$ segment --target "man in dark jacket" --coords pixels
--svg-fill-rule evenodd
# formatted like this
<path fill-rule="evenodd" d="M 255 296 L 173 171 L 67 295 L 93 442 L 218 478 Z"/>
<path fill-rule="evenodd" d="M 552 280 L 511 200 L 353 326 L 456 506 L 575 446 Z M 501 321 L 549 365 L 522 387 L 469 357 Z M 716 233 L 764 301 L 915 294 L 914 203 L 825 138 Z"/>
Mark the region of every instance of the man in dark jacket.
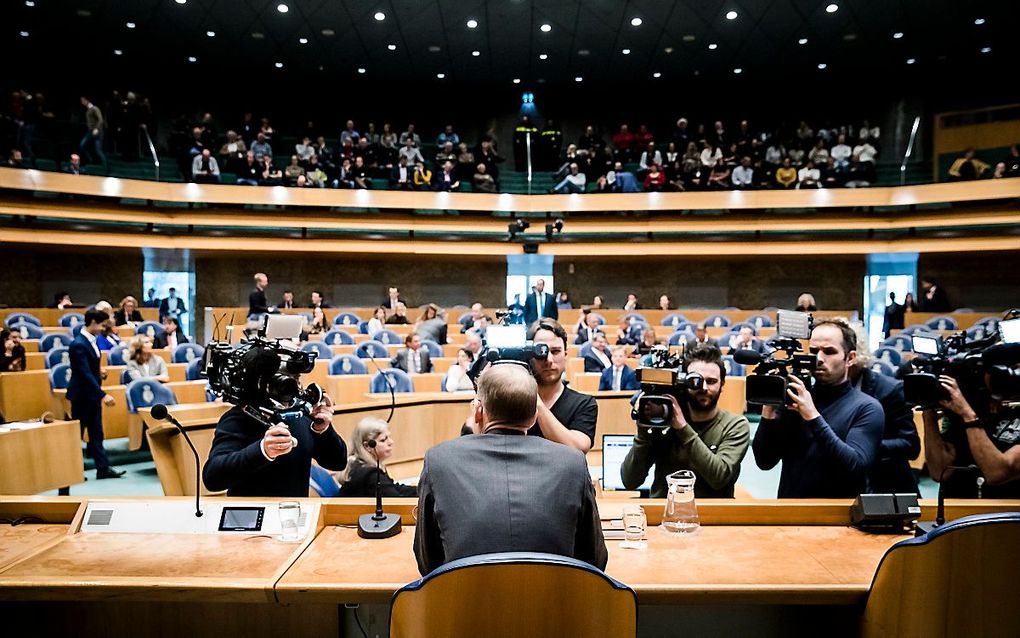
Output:
<path fill-rule="evenodd" d="M 918 493 L 918 485 L 908 462 L 917 458 L 920 453 L 920 439 L 913 418 L 913 414 L 905 402 L 903 382 L 873 371 L 860 361 L 850 371 L 851 382 L 863 393 L 876 399 L 882 405 L 885 417 L 884 431 L 875 461 L 868 471 L 868 491 L 872 493 Z"/>
<path fill-rule="evenodd" d="M 118 478 L 125 473 L 111 468 L 103 444 L 104 436 L 102 411 L 103 405 L 112 407 L 116 400 L 102 388 L 103 373 L 100 366 L 100 352 L 95 340 L 103 329 L 103 324 L 109 320 L 109 316 L 105 311 L 88 310 L 84 316 L 84 325 L 69 347 L 69 358 L 71 369 L 71 376 L 67 389 L 67 398 L 70 402 L 72 418 L 79 420 L 83 432 L 88 431 L 87 451 L 96 464 L 96 479 Z"/>
<path fill-rule="evenodd" d="M 253 276 L 255 287 L 249 295 L 249 310 L 248 317 L 249 321 L 261 319 L 262 315 L 276 310 L 270 307 L 266 297 L 265 290 L 268 286 L 268 277 L 263 273 L 257 273 Z"/>

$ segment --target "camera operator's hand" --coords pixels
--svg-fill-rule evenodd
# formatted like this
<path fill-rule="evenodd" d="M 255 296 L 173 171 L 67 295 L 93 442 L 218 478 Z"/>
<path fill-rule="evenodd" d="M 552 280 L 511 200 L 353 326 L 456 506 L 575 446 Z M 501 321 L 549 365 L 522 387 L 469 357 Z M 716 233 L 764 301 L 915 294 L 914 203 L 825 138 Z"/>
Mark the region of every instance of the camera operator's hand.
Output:
<path fill-rule="evenodd" d="M 670 399 L 673 410 L 673 416 L 671 422 L 671 428 L 678 430 L 685 428 L 688 424 L 684 416 L 680 405 L 676 398 L 670 395 Z"/>
<path fill-rule="evenodd" d="M 328 394 L 323 392 L 321 401 L 312 409 L 311 416 L 313 422 L 311 428 L 315 433 L 320 434 L 326 431 L 332 424 L 333 408 L 334 404 Z"/>
<path fill-rule="evenodd" d="M 940 405 L 958 415 L 966 422 L 974 421 L 978 418 L 971 406 L 963 396 L 955 379 L 946 375 L 940 375 L 939 380 L 941 386 L 949 396 L 949 399 L 940 400 Z"/>
<path fill-rule="evenodd" d="M 813 399 L 808 389 L 801 379 L 793 375 L 788 375 L 789 382 L 787 390 L 787 394 L 791 402 L 791 407 L 797 411 L 805 421 L 810 421 L 820 416 L 820 415 L 814 404 Z"/>
<path fill-rule="evenodd" d="M 262 441 L 262 447 L 265 454 L 269 459 L 274 459 L 280 456 L 288 453 L 293 449 L 294 441 L 288 428 L 282 424 L 277 424 L 266 431 Z"/>

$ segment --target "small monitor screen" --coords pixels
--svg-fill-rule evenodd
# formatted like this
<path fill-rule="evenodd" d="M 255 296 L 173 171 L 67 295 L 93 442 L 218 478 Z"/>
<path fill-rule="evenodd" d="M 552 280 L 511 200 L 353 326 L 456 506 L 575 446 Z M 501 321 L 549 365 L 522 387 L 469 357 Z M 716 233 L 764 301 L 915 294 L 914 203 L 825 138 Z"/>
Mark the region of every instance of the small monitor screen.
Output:
<path fill-rule="evenodd" d="M 625 490 L 621 475 L 621 469 L 623 462 L 634 443 L 634 437 L 629 435 L 608 435 L 603 435 L 603 448 L 602 481 L 603 490 Z M 654 472 L 650 470 L 645 480 L 637 489 L 646 491 L 651 488 Z"/>
<path fill-rule="evenodd" d="M 912 350 L 917 354 L 930 355 L 938 355 L 940 352 L 939 341 L 939 337 L 920 335 L 912 335 Z"/>
<path fill-rule="evenodd" d="M 223 507 L 219 531 L 261 531 L 265 507 Z"/>
<path fill-rule="evenodd" d="M 490 326 L 486 331 L 486 346 L 494 349 L 520 347 L 526 343 L 526 327 L 523 325 L 511 325 L 509 326 Z"/>
<path fill-rule="evenodd" d="M 1001 339 L 1005 343 L 1020 343 L 1020 318 L 1003 321 L 1000 321 L 998 325 Z"/>
<path fill-rule="evenodd" d="M 810 314 L 802 312 L 793 311 L 779 310 L 777 313 L 777 334 L 781 336 L 797 339 L 810 339 L 812 328 L 812 318 Z"/>

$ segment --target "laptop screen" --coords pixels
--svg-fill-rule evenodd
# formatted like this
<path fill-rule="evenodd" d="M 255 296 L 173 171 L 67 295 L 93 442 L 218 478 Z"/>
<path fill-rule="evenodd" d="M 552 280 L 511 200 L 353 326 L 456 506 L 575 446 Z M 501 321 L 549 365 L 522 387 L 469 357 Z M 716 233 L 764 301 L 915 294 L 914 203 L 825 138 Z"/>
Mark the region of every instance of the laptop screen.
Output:
<path fill-rule="evenodd" d="M 615 435 L 607 434 L 603 436 L 602 479 L 602 488 L 607 491 L 614 490 L 625 490 L 621 476 L 621 467 L 625 458 L 633 445 L 634 439 L 632 435 Z M 648 475 L 638 490 L 648 491 L 651 487 L 654 473 L 650 470 Z"/>

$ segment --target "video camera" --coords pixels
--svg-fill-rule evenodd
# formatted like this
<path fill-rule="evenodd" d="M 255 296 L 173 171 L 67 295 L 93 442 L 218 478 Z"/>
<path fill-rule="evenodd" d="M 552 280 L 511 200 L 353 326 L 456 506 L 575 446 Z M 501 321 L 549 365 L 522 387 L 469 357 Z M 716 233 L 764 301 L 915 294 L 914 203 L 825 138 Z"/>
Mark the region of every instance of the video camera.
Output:
<path fill-rule="evenodd" d="M 303 317 L 294 315 L 266 315 L 255 336 L 236 346 L 230 343 L 233 326 L 227 326 L 227 340 L 213 343 L 206 349 L 202 366 L 202 374 L 208 378 L 210 389 L 229 403 L 239 406 L 250 416 L 268 427 L 301 415 L 310 416 L 312 409 L 322 400 L 323 390 L 314 383 L 302 388 L 297 377 L 313 370 L 317 353 L 298 350 L 295 345 L 300 335 Z"/>
<path fill-rule="evenodd" d="M 1020 318 L 1000 321 L 998 333 L 983 339 L 968 341 L 966 332 L 959 332 L 944 339 L 938 335 L 916 334 L 911 336 L 912 348 L 916 355 L 911 361 L 912 372 L 904 376 L 904 394 L 907 404 L 926 408 L 938 407 L 939 401 L 950 398 L 938 380 L 940 375 L 950 376 L 956 380 L 962 394 L 973 404 L 991 399 L 1006 401 L 1020 399 L 1020 336 Z"/>
<path fill-rule="evenodd" d="M 683 370 L 682 348 L 677 352 L 672 352 L 668 346 L 654 346 L 649 353 L 650 363 L 637 368 L 637 376 L 641 390 L 633 405 L 631 416 L 639 426 L 651 429 L 665 429 L 670 427 L 674 414 L 674 409 L 671 397 L 676 399 L 682 409 L 687 403 L 689 390 L 697 391 L 704 387 L 704 377 L 696 373 L 688 373 Z"/>
<path fill-rule="evenodd" d="M 810 391 L 813 384 L 817 358 L 810 354 L 796 354 L 803 351 L 800 340 L 810 339 L 813 326 L 813 317 L 808 313 L 794 311 L 778 310 L 777 315 L 777 338 L 772 341 L 772 351 L 764 355 L 752 350 L 738 350 L 733 353 L 734 360 L 743 365 L 756 365 L 754 372 L 746 377 L 746 402 L 752 404 L 782 406 L 788 404 L 789 400 L 787 393 L 790 375 L 800 378 Z"/>
<path fill-rule="evenodd" d="M 527 340 L 527 327 L 521 323 L 510 325 L 493 325 L 486 329 L 486 350 L 478 356 L 468 372 L 468 376 L 474 385 L 477 385 L 477 379 L 485 368 L 491 364 L 513 363 L 528 368 L 530 373 L 530 360 L 535 359 L 544 359 L 548 357 L 549 351 L 548 345 L 543 343 L 536 344 Z M 507 311 L 497 312 L 498 320 L 505 320 L 511 314 Z"/>

